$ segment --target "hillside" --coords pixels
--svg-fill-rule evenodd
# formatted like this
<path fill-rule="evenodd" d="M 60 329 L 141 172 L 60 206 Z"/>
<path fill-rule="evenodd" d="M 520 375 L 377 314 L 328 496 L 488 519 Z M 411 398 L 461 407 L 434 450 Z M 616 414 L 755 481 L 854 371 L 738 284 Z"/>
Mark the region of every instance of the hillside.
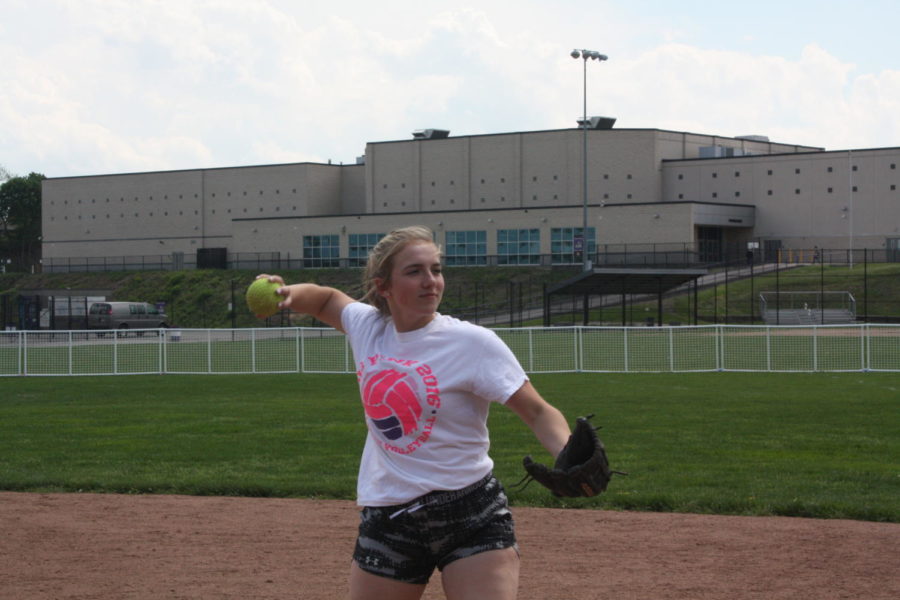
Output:
<path fill-rule="evenodd" d="M 0 317 L 15 318 L 17 296 L 57 290 L 60 295 L 83 296 L 88 293 L 106 296 L 107 300 L 128 300 L 164 303 L 172 325 L 184 328 L 214 328 L 275 326 L 291 324 L 302 326 L 316 325 L 310 318 L 277 314 L 267 322 L 258 321 L 247 309 L 243 299 L 244 291 L 258 273 L 246 270 L 187 270 L 183 271 L 160 271 L 48 274 L 0 273 Z M 900 264 L 882 263 L 849 269 L 843 265 L 817 265 L 797 267 L 738 280 L 700 291 L 697 300 L 699 307 L 699 323 L 755 323 L 759 316 L 759 292 L 764 290 L 849 291 L 855 299 L 857 316 L 875 322 L 896 322 L 900 316 Z M 567 279 L 578 273 L 579 267 L 447 267 L 445 273 L 447 282 L 441 312 L 472 320 L 493 314 L 501 317 L 488 325 L 507 323 L 514 310 L 514 325 L 542 325 L 541 309 L 544 286 Z M 361 269 L 306 269 L 281 272 L 287 282 L 308 281 L 336 287 L 358 298 L 361 294 Z M 693 293 L 668 296 L 664 302 L 664 322 L 693 323 Z M 581 302 L 559 297 L 554 324 L 581 322 Z M 640 324 L 657 310 L 655 300 L 639 300 L 629 304 L 628 321 Z M 593 310 L 589 318 L 592 323 L 621 324 L 621 308 L 610 307 L 603 311 Z M 228 308 L 233 299 L 236 310 L 233 315 Z"/>
<path fill-rule="evenodd" d="M 185 328 L 255 327 L 262 325 L 246 308 L 243 297 L 246 288 L 253 280 L 258 272 L 243 270 L 187 270 L 183 271 L 157 271 L 33 274 L 12 273 L 0 274 L 0 300 L 12 304 L 18 295 L 50 290 L 68 290 L 73 297 L 98 292 L 108 300 L 164 302 L 172 325 Z M 491 310 L 503 311 L 508 307 L 511 292 L 518 298 L 540 298 L 544 284 L 563 280 L 577 273 L 578 268 L 509 267 L 499 268 L 465 267 L 449 267 L 445 269 L 446 284 L 442 312 L 469 316 Z M 361 269 L 306 269 L 279 272 L 288 283 L 306 281 L 336 287 L 358 298 L 361 294 Z M 298 325 L 312 325 L 312 319 L 293 316 L 291 323 Z M 287 322 L 284 314 L 269 319 L 269 325 L 279 325 Z M 233 316 L 228 307 L 233 299 L 235 309 Z"/>

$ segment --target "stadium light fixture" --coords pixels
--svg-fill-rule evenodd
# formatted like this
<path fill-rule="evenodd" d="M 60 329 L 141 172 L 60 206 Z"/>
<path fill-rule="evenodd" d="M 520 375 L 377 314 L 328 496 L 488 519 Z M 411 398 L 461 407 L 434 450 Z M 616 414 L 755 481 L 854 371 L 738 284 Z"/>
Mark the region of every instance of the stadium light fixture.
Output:
<path fill-rule="evenodd" d="M 573 49 L 569 55 L 574 59 L 583 59 L 583 119 L 580 124 L 583 131 L 583 217 L 582 238 L 583 270 L 588 271 L 593 268 L 589 256 L 589 246 L 587 238 L 588 224 L 588 171 L 587 148 L 587 130 L 589 126 L 586 107 L 587 97 L 587 90 L 586 86 L 587 76 L 586 66 L 589 59 L 601 62 L 608 60 L 608 56 L 593 50 L 581 49 Z"/>

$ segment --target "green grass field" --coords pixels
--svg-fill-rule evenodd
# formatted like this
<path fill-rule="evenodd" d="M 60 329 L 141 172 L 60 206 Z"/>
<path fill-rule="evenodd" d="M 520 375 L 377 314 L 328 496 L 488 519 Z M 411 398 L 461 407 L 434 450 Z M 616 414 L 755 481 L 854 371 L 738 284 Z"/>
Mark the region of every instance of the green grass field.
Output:
<path fill-rule="evenodd" d="M 700 374 L 546 374 L 532 377 L 538 389 L 570 418 L 594 412 L 613 467 L 631 473 L 613 480 L 607 493 L 593 499 L 559 500 L 534 483 L 524 491 L 510 493 L 513 504 L 751 515 L 781 515 L 900 522 L 900 373 L 769 374 L 710 373 Z M 352 498 L 365 430 L 353 375 L 141 375 L 122 377 L 59 377 L 5 378 L 0 381 L 0 486 L 3 490 Z M 493 407 L 489 421 L 496 475 L 509 487 L 522 477 L 522 455 L 550 461 L 529 430 L 507 408 Z"/>

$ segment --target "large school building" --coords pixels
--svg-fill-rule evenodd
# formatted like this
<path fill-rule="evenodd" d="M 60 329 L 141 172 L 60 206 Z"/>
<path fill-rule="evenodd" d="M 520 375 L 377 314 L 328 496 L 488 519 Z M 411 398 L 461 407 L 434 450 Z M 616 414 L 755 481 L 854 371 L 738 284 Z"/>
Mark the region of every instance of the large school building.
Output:
<path fill-rule="evenodd" d="M 679 262 L 708 263 L 753 254 L 760 260 L 773 260 L 782 253 L 882 249 L 896 256 L 900 243 L 900 148 L 837 150 L 775 142 L 758 135 L 730 137 L 653 129 L 617 129 L 610 119 L 594 118 L 586 128 L 461 136 L 442 130 L 419 130 L 406 140 L 367 143 L 364 155 L 349 165 L 303 163 L 52 178 L 43 183 L 43 269 L 49 271 L 211 267 L 248 268 L 358 266 L 379 236 L 400 225 L 421 224 L 432 227 L 450 265 L 547 265 L 580 263 L 582 246 L 595 266 Z"/>

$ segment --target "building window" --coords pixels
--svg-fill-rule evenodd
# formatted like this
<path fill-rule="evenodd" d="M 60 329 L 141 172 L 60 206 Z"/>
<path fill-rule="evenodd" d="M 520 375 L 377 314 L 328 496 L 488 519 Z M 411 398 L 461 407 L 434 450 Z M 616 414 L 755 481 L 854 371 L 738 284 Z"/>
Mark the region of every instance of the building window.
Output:
<path fill-rule="evenodd" d="M 768 170 L 767 173 L 768 176 L 772 176 L 773 175 L 773 171 L 772 170 Z"/>
<path fill-rule="evenodd" d="M 498 241 L 497 245 L 498 265 L 540 264 L 540 229 L 506 229 L 498 231 Z"/>
<path fill-rule="evenodd" d="M 581 235 L 584 230 L 580 227 L 572 228 L 551 228 L 551 259 L 553 264 L 578 264 L 582 262 L 575 257 L 574 249 L 575 237 Z M 595 228 L 589 227 L 587 230 L 587 250 L 590 256 L 596 254 Z"/>
<path fill-rule="evenodd" d="M 445 264 L 450 266 L 473 265 L 485 265 L 487 261 L 487 254 L 486 231 L 446 231 Z"/>
<path fill-rule="evenodd" d="M 310 267 L 338 267 L 340 254 L 339 235 L 313 235 L 311 236 L 303 236 L 303 255 L 305 266 Z"/>
<path fill-rule="evenodd" d="M 828 168 L 827 166 L 827 171 L 828 173 L 832 173 L 833 171 L 833 167 L 829 166 Z"/>
<path fill-rule="evenodd" d="M 376 233 L 372 233 L 370 234 L 350 234 L 348 239 L 349 243 L 349 266 L 365 266 L 368 258 L 368 254 L 377 243 L 385 234 Z"/>
<path fill-rule="evenodd" d="M 795 168 L 795 174 L 799 174 L 801 173 L 801 169 L 799 168 Z"/>

